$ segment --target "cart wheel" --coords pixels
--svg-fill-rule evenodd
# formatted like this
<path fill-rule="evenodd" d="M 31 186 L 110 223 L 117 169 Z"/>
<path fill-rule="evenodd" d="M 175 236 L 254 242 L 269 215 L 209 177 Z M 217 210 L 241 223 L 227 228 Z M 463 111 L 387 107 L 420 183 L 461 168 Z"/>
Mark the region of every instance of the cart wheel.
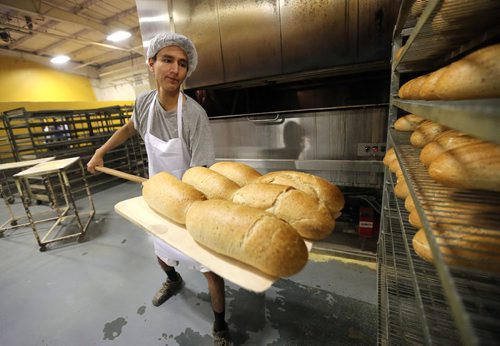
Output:
<path fill-rule="evenodd" d="M 12 220 L 10 223 L 11 226 L 16 226 L 17 224 L 17 220 Z"/>
<path fill-rule="evenodd" d="M 7 199 L 7 200 L 9 204 L 13 204 L 15 201 L 15 200 L 14 196 L 9 196 Z"/>
<path fill-rule="evenodd" d="M 77 242 L 80 243 L 84 242 L 85 240 L 83 234 L 81 237 L 80 235 L 77 239 Z"/>
<path fill-rule="evenodd" d="M 41 245 L 39 249 L 40 252 L 45 252 L 46 250 L 46 246 L 45 245 Z"/>

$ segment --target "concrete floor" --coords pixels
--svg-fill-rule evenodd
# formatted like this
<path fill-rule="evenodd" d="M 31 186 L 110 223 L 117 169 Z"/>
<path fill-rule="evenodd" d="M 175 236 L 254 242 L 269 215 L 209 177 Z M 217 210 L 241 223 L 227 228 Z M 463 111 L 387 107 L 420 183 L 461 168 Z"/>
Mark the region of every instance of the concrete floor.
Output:
<path fill-rule="evenodd" d="M 155 260 L 152 242 L 149 235 L 115 213 L 113 207 L 116 202 L 140 195 L 140 186 L 132 183 L 124 183 L 93 195 L 97 213 L 89 227 L 84 242 L 67 241 L 52 243 L 44 253 L 40 251 L 30 228 L 24 227 L 6 231 L 0 241 L 0 346 L 31 345 L 56 346 L 81 345 L 212 345 L 211 329 L 213 317 L 204 277 L 200 273 L 181 267 L 177 268 L 186 282 L 183 290 L 160 307 L 151 305 L 151 298 L 165 278 Z M 235 345 L 376 345 L 376 285 L 375 264 L 344 259 L 322 254 L 311 253 L 310 260 L 304 270 L 295 276 L 278 280 L 266 293 L 256 294 L 242 289 L 226 280 L 226 316 Z M 9 219 L 3 201 L 0 210 L 0 224 Z M 25 214 L 17 199 L 14 208 L 16 215 Z M 51 210 L 47 207 L 35 206 L 36 210 Z"/>

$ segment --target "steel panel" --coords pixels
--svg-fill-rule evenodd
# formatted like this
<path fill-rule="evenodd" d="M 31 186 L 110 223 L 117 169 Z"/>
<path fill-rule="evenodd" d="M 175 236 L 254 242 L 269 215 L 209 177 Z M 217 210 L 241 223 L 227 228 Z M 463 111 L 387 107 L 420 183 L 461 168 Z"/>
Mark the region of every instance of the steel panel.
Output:
<path fill-rule="evenodd" d="M 218 5 L 221 45 L 225 77 L 225 82 L 230 82 L 278 74 L 282 73 L 281 62 L 281 56 L 279 7 L 276 0 L 242 0 L 238 1 L 226 0 L 219 0 Z"/>
<path fill-rule="evenodd" d="M 187 1 L 174 1 L 172 11 L 175 31 L 188 37 L 194 42 L 199 56 L 197 69 L 189 78 L 186 83 L 186 88 L 191 88 L 210 85 L 215 85 L 224 83 L 224 75 L 219 28 L 217 0 L 191 0 Z"/>
<path fill-rule="evenodd" d="M 352 47 L 349 39 L 349 8 L 346 4 L 346 0 L 300 0 L 296 1 L 282 1 L 280 6 L 281 18 L 283 69 L 285 73 L 298 72 L 319 69 L 339 65 L 355 60 L 355 55 L 351 56 L 352 52 Z"/>

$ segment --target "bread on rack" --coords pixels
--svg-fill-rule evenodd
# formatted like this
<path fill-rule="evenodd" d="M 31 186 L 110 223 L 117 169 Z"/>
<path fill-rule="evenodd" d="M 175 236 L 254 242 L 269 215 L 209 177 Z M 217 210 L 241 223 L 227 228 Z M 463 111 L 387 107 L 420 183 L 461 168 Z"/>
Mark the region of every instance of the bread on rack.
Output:
<path fill-rule="evenodd" d="M 193 203 L 186 214 L 186 228 L 193 239 L 202 245 L 218 253 L 235 259 L 254 267 L 272 276 L 279 277 L 291 276 L 299 272 L 305 265 L 308 259 L 308 252 L 304 241 L 290 225 L 265 211 L 223 200 L 209 200 Z"/>
<path fill-rule="evenodd" d="M 388 167 L 389 167 L 390 163 L 392 160 L 397 159 L 395 151 L 393 147 L 390 147 L 386 152 L 383 159 L 383 164 Z"/>
<path fill-rule="evenodd" d="M 290 186 L 276 184 L 256 183 L 252 183 L 240 188 L 233 196 L 233 202 L 244 205 L 264 210 L 287 222 L 304 238 L 315 240 L 323 239 L 333 232 L 335 221 L 331 214 L 324 204 L 317 199 L 302 191 L 296 189 Z"/>
<path fill-rule="evenodd" d="M 448 100 L 455 100 L 500 97 L 500 44 L 494 44 L 476 51 L 449 65 L 449 67 L 439 78 L 436 83 L 435 88 L 436 95 L 439 99 Z"/>
<path fill-rule="evenodd" d="M 198 166 L 196 167 L 192 167 L 185 172 L 182 178 L 183 182 L 188 184 L 205 194 L 208 199 L 220 199 L 231 200 L 233 195 L 239 188 L 238 184 L 213 170 L 205 167 Z"/>
<path fill-rule="evenodd" d="M 443 132 L 447 130 L 448 128 L 442 125 L 428 120 L 424 120 L 415 130 L 410 137 L 410 141 L 412 145 L 418 148 L 421 148 L 434 139 L 438 135 Z"/>
<path fill-rule="evenodd" d="M 338 216 L 339 212 L 343 209 L 345 203 L 343 194 L 339 188 L 325 179 L 317 176 L 302 172 L 294 171 L 275 171 L 264 175 L 256 179 L 254 182 L 259 183 L 270 183 L 291 186 L 298 190 L 302 191 L 318 199 L 324 203 L 334 218 Z"/>
<path fill-rule="evenodd" d="M 425 119 L 417 115 L 412 114 L 408 114 L 406 115 L 401 117 L 397 119 L 394 123 L 394 128 L 399 131 L 413 131 L 417 128 L 419 124 L 423 122 Z"/>
<path fill-rule="evenodd" d="M 443 153 L 433 160 L 428 169 L 429 175 L 438 182 L 446 186 L 465 189 L 471 189 L 488 190 L 500 192 L 500 146 L 496 144 L 488 142 L 482 142 L 463 145 Z"/>
<path fill-rule="evenodd" d="M 394 192 L 397 197 L 401 199 L 406 199 L 409 194 L 409 192 L 407 184 L 404 178 L 402 177 L 403 178 L 398 178 L 397 181 L 396 185 L 394 187 Z"/>
<path fill-rule="evenodd" d="M 453 130 L 447 130 L 436 136 L 434 140 L 425 145 L 422 150 L 419 157 L 421 162 L 423 163 L 425 167 L 429 167 L 432 161 L 436 158 L 442 153 L 460 146 L 469 144 L 474 143 L 478 143 L 482 142 L 481 140 L 471 136 L 465 134 L 459 131 Z"/>
<path fill-rule="evenodd" d="M 249 184 L 262 175 L 256 170 L 254 168 L 242 163 L 225 161 L 223 162 L 218 162 L 211 166 L 210 169 L 215 171 L 238 184 L 240 187 Z"/>
<path fill-rule="evenodd" d="M 154 175 L 147 180 L 143 184 L 142 194 L 144 199 L 150 208 L 159 214 L 179 224 L 185 224 L 185 216 L 192 203 L 199 201 L 206 200 L 206 196 L 192 186 L 182 182 L 174 176 L 166 172 L 161 172 Z"/>
<path fill-rule="evenodd" d="M 439 69 L 429 74 L 428 77 L 422 85 L 416 98 L 423 100 L 437 100 L 438 98 L 436 90 L 436 86 L 437 82 L 442 74 L 446 72 L 449 66 L 444 67 Z"/>
<path fill-rule="evenodd" d="M 428 76 L 429 75 L 424 75 L 410 80 L 404 84 L 403 85 L 400 89 L 398 93 L 398 96 L 402 99 L 417 99 L 423 84 L 424 84 Z"/>
<path fill-rule="evenodd" d="M 432 231 L 435 237 L 438 248 L 446 264 L 454 266 L 472 268 L 489 271 L 500 272 L 500 238 L 498 238 L 497 231 L 493 231 L 470 226 L 442 225 Z M 427 237 L 424 230 L 420 229 L 415 235 L 412 240 L 412 244 L 415 251 L 420 257 L 426 261 L 433 263 L 434 259 Z"/>

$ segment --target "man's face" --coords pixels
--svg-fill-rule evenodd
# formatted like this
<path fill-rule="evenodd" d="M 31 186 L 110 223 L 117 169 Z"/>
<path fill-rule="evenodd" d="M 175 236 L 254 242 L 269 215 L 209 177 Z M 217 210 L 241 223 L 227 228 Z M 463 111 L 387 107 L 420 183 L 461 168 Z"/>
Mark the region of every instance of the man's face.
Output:
<path fill-rule="evenodd" d="M 175 91 L 179 89 L 187 74 L 188 60 L 184 51 L 180 48 L 176 46 L 167 46 L 158 51 L 156 56 L 156 60 L 150 59 L 148 63 L 150 71 L 154 73 L 156 81 L 159 85 L 159 87 L 167 91 Z"/>

